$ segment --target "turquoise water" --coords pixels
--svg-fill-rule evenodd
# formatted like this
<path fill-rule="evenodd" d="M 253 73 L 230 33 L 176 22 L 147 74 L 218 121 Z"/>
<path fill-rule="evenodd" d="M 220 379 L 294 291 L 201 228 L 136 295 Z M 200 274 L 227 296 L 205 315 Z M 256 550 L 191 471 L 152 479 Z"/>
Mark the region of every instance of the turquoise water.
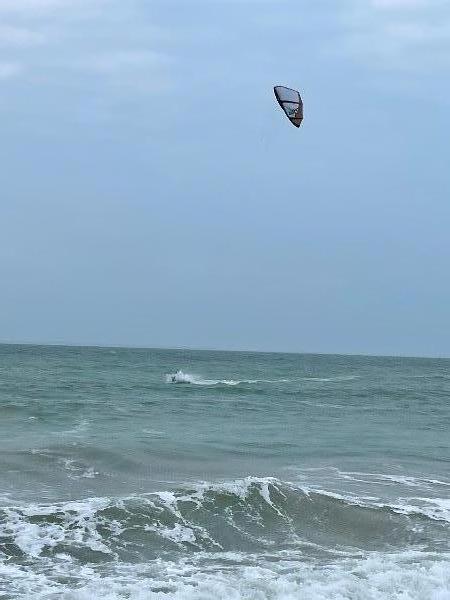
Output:
<path fill-rule="evenodd" d="M 450 600 L 450 360 L 132 349 L 115 349 L 2 345 L 0 349 L 0 598 L 249 599 L 325 599 L 350 600 L 388 598 Z"/>

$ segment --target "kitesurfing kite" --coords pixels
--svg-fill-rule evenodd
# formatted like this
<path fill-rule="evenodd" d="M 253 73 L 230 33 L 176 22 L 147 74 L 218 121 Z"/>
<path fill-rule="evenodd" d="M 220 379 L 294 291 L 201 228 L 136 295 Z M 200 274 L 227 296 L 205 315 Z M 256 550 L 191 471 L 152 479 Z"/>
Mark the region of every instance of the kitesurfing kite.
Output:
<path fill-rule="evenodd" d="M 303 119 L 303 103 L 300 94 L 297 90 L 292 89 L 282 86 L 275 86 L 274 91 L 277 101 L 290 121 L 295 127 L 299 128 Z"/>

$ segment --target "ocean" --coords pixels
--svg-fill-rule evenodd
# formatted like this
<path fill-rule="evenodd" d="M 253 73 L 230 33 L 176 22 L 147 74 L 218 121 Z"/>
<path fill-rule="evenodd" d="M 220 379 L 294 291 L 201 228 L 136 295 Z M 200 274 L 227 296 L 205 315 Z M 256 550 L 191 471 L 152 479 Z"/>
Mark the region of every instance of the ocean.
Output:
<path fill-rule="evenodd" d="M 172 350 L 0 345 L 0 598 L 46 600 L 373 600 L 450 600 L 450 360 L 434 359 Z"/>

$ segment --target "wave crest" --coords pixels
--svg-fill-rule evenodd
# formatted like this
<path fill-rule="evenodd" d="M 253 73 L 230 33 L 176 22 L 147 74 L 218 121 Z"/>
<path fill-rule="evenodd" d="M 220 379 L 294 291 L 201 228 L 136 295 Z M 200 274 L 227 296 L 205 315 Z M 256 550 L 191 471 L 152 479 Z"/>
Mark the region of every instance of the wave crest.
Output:
<path fill-rule="evenodd" d="M 112 556 L 123 560 L 145 554 L 145 559 L 153 560 L 165 552 L 232 551 L 258 552 L 263 548 L 273 548 L 279 551 L 296 548 L 308 553 L 323 555 L 347 551 L 371 551 L 417 545 L 434 547 L 437 529 L 442 540 L 442 527 L 449 529 L 450 519 L 448 501 L 441 499 L 413 498 L 391 504 L 375 499 L 340 495 L 331 492 L 301 488 L 274 478 L 249 477 L 218 483 L 200 483 L 190 488 L 156 492 L 125 498 L 93 498 L 75 502 L 7 507 L 0 509 L 0 539 L 7 556 L 49 557 L 61 553 L 89 562 L 98 554 Z"/>

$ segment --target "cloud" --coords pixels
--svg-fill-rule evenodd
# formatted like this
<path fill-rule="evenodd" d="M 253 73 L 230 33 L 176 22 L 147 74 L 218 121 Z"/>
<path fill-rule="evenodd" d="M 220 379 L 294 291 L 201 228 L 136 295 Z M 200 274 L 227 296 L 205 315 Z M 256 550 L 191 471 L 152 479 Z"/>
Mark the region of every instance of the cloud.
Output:
<path fill-rule="evenodd" d="M 168 86 L 168 65 L 172 62 L 165 52 L 165 45 L 173 43 L 173 36 L 168 30 L 152 23 L 148 17 L 147 8 L 143 2 L 125 3 L 120 0 L 0 0 L 0 48 L 7 50 L 8 54 L 3 53 L 3 60 L 26 65 L 27 69 L 15 70 L 16 75 L 21 71 L 34 74 L 45 85 L 60 85 L 67 77 L 67 73 L 77 71 L 77 77 L 70 85 L 83 85 L 83 78 L 95 73 L 102 75 L 102 81 L 118 87 L 123 82 L 123 88 L 132 92 L 134 82 L 136 89 L 143 89 L 143 73 L 152 72 L 153 82 L 159 80 L 161 89 Z M 5 66 L 2 78 L 11 77 L 10 70 Z"/>
<path fill-rule="evenodd" d="M 95 85 L 104 90 L 106 85 L 108 86 L 111 102 L 114 96 L 152 95 L 167 91 L 172 85 L 169 69 L 173 59 L 162 53 L 144 50 L 125 50 L 119 51 L 113 50 L 109 52 L 88 54 L 76 57 L 73 61 L 67 60 L 58 65 L 66 71 L 71 70 L 78 72 L 83 79 L 95 75 Z"/>
<path fill-rule="evenodd" d="M 168 57 L 162 54 L 150 51 L 115 51 L 108 53 L 95 55 L 79 60 L 75 64 L 76 67 L 103 73 L 118 73 L 126 71 L 132 71 L 158 67 L 165 65 L 170 62 Z"/>
<path fill-rule="evenodd" d="M 430 2 L 430 0 L 372 0 L 372 4 L 375 8 L 388 9 L 395 9 L 416 8 L 414 7 L 424 6 Z"/>
<path fill-rule="evenodd" d="M 22 71 L 22 67 L 19 63 L 9 62 L 0 62 L 0 81 L 6 80 L 16 76 Z"/>
<path fill-rule="evenodd" d="M 409 71 L 426 68 L 450 68 L 450 5 L 439 0 L 371 0 L 364 2 L 354 0 L 346 3 L 342 11 L 343 33 L 341 39 L 345 51 L 359 60 L 377 67 Z"/>
<path fill-rule="evenodd" d="M 127 50 L 106 52 L 102 54 L 93 54 L 78 58 L 71 63 L 66 62 L 64 66 L 67 69 L 75 69 L 84 75 L 95 74 L 97 80 L 101 77 L 102 85 L 112 86 L 116 93 L 121 96 L 126 95 L 142 94 L 149 95 L 158 94 L 166 91 L 173 86 L 169 76 L 168 67 L 172 62 L 170 57 L 162 53 L 144 50 L 138 51 Z"/>
<path fill-rule="evenodd" d="M 43 33 L 31 30 L 23 27 L 19 27 L 8 25 L 0 25 L 0 46 L 24 47 L 40 45 L 46 41 L 46 37 Z"/>
<path fill-rule="evenodd" d="M 1 0 L 0 5 L 0 13 L 6 14 L 4 13 L 14 14 L 27 17 L 30 17 L 58 9 L 65 9 L 77 7 L 88 8 L 94 4 L 98 4 L 100 0 Z"/>

